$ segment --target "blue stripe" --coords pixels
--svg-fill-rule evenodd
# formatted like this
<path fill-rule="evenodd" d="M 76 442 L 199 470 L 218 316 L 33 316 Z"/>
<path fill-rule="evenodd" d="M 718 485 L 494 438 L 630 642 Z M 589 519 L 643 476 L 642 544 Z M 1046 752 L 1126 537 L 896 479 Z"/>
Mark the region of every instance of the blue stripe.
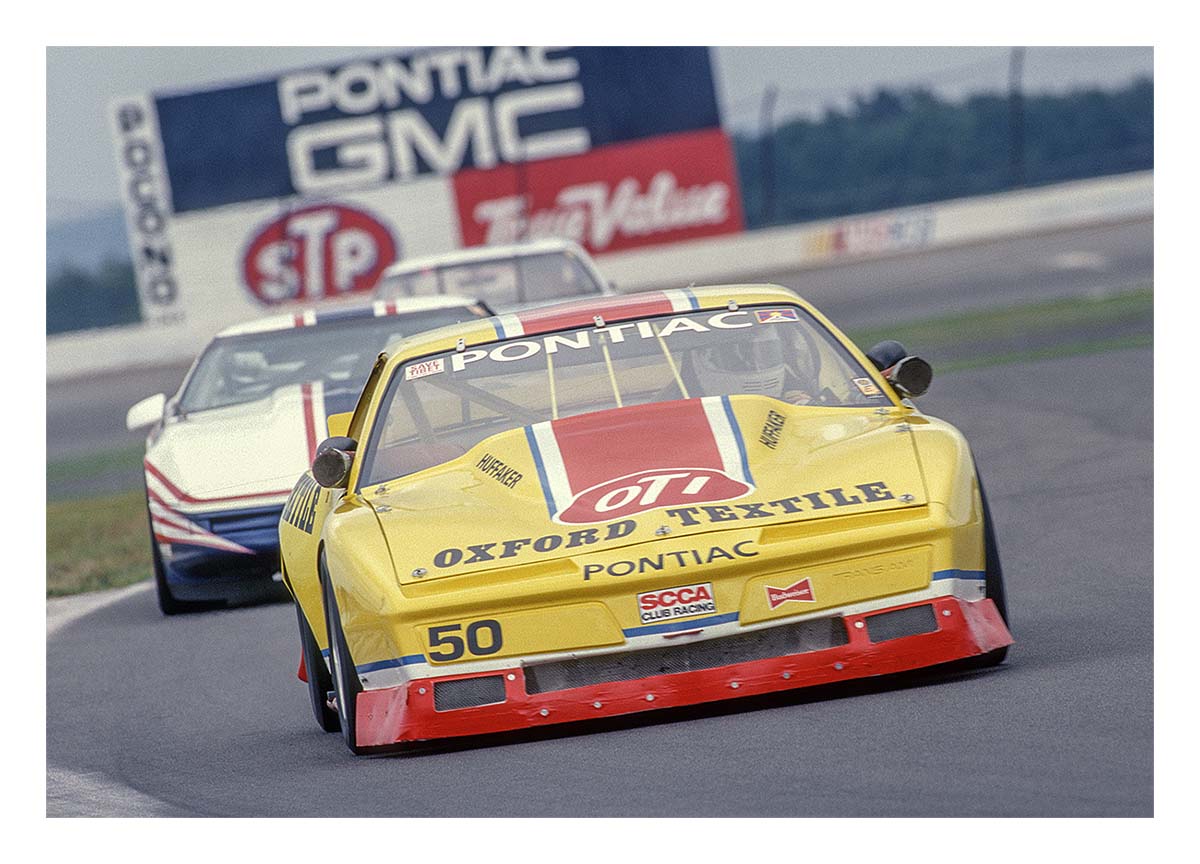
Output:
<path fill-rule="evenodd" d="M 976 580 L 983 580 L 987 577 L 985 571 L 950 569 L 933 572 L 932 580 L 953 579 Z"/>
<path fill-rule="evenodd" d="M 556 504 L 549 485 L 548 479 L 539 449 L 531 427 L 527 426 L 524 430 L 526 434 L 529 447 L 535 463 L 543 492 L 549 511 L 550 516 L 552 519 L 556 511 Z"/>
<path fill-rule="evenodd" d="M 689 302 L 689 308 L 692 310 L 698 310 L 700 307 L 698 300 L 690 288 L 684 288 L 683 291 Z"/>
<path fill-rule="evenodd" d="M 708 626 L 713 626 L 738 620 L 739 612 L 724 614 L 698 619 L 624 629 L 623 634 L 627 637 L 660 633 L 690 630 Z"/>
<path fill-rule="evenodd" d="M 495 330 L 498 339 L 505 339 L 507 336 L 503 325 L 499 317 L 493 317 L 491 320 Z"/>
<path fill-rule="evenodd" d="M 423 655 L 418 654 L 414 655 L 406 655 L 403 657 L 380 661 L 356 666 L 356 672 L 361 673 L 365 673 L 388 668 L 392 668 L 420 663 L 423 663 L 425 659 Z"/>
<path fill-rule="evenodd" d="M 722 396 L 721 399 L 726 416 L 738 447 L 742 468 L 746 482 L 752 485 L 754 484 L 748 462 L 746 450 L 739 426 L 733 412 L 729 396 Z"/>

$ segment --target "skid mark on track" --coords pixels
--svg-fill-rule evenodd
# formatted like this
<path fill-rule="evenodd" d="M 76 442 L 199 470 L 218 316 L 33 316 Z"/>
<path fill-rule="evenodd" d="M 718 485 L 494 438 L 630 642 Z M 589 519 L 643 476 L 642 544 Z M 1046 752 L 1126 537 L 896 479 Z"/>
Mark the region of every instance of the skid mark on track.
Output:
<path fill-rule="evenodd" d="M 47 774 L 47 817 L 111 817 L 178 816 L 187 814 L 166 803 L 117 782 L 98 772 L 79 773 L 48 765 Z"/>

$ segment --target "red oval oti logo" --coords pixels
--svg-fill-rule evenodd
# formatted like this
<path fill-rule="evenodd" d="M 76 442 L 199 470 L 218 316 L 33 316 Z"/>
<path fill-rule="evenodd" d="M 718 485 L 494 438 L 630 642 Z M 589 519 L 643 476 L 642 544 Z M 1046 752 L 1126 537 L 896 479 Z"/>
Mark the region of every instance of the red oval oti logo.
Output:
<path fill-rule="evenodd" d="M 680 468 L 642 471 L 599 484 L 582 492 L 556 516 L 557 521 L 568 524 L 587 524 L 624 518 L 656 508 L 728 500 L 740 497 L 752 491 L 753 487 L 714 468 Z"/>

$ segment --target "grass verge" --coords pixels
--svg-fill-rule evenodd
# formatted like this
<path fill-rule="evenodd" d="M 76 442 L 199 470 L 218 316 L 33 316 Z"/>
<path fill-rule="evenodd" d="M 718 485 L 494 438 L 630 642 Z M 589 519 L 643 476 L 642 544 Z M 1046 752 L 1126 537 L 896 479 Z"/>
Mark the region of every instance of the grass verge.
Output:
<path fill-rule="evenodd" d="M 61 596 L 128 585 L 149 577 L 151 570 L 148 530 L 144 493 L 138 489 L 119 494 L 48 503 L 46 517 L 47 541 L 47 596 Z"/>
<path fill-rule="evenodd" d="M 1069 347 L 1090 351 L 1090 344 L 1113 340 L 1115 329 L 1123 339 L 1132 333 L 1153 333 L 1153 289 L 1149 285 L 1116 293 L 1094 297 L 1083 296 L 1029 303 L 975 312 L 960 313 L 929 319 L 855 331 L 848 334 L 864 350 L 884 339 L 895 339 L 926 356 L 935 353 L 950 354 L 954 360 L 979 347 L 1011 345 L 1014 350 L 980 351 L 970 359 L 971 366 L 988 365 L 995 359 L 1042 347 L 1064 351 Z M 1052 353 L 1043 356 L 1065 356 Z"/>

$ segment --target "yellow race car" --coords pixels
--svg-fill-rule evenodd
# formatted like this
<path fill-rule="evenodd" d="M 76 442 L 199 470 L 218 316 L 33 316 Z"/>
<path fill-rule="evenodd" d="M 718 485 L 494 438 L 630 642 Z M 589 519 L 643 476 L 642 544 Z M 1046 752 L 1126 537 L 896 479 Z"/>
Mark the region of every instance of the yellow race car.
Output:
<path fill-rule="evenodd" d="M 911 400 L 929 386 L 930 366 L 895 343 L 882 343 L 865 355 L 808 303 L 776 286 L 723 286 L 591 299 L 468 322 L 409 337 L 380 355 L 353 412 L 329 417 L 329 436 L 291 494 L 280 522 L 283 579 L 297 601 L 304 678 L 318 721 L 357 753 L 430 739 L 498 732 L 830 683 L 958 661 L 980 666 L 999 663 L 1011 643 L 994 532 L 967 442 L 956 429 L 917 410 Z"/>

